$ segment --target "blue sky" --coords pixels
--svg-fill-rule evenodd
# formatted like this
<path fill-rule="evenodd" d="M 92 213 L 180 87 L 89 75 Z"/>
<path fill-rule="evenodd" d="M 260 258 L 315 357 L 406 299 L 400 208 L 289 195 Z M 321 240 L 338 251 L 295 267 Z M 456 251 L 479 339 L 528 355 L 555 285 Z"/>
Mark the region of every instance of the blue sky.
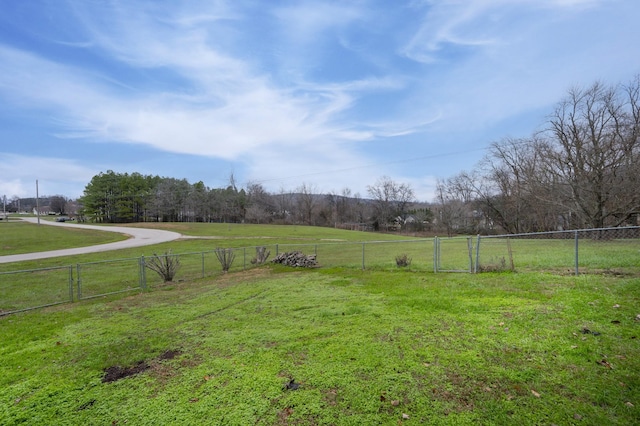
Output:
<path fill-rule="evenodd" d="M 345 188 L 366 197 L 366 187 L 384 175 L 412 185 L 420 201 L 432 201 L 436 181 L 475 167 L 491 143 L 506 137 L 525 137 L 540 129 L 546 117 L 571 86 L 587 86 L 598 80 L 612 84 L 629 82 L 640 70 L 640 1 L 634 0 L 357 0 L 348 1 L 210 0 L 110 0 L 0 0 L 0 196 L 35 196 L 35 180 L 39 182 L 39 194 L 79 197 L 92 176 L 102 171 L 133 172 L 202 181 L 209 187 L 224 187 L 232 173 L 239 186 L 258 181 L 271 191 L 292 190 L 304 183 L 320 192 L 340 192 Z"/>

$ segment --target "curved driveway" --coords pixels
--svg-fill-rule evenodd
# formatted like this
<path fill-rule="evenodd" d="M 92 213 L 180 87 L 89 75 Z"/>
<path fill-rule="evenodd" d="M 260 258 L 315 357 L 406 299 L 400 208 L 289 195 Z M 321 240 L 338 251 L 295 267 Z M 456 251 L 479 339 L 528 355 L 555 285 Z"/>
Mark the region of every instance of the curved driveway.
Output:
<path fill-rule="evenodd" d="M 64 222 L 53 222 L 46 220 L 40 220 L 41 225 L 71 227 L 96 230 L 108 232 L 115 232 L 128 235 L 132 238 L 122 241 L 98 245 L 50 251 L 0 256 L 0 263 L 6 263 L 55 257 L 84 254 L 137 247 L 162 243 L 172 241 L 182 237 L 179 233 L 168 231 L 153 229 L 135 228 L 111 226 L 102 226 L 73 224 Z M 37 223 L 37 218 L 23 218 L 21 219 L 33 223 Z"/>

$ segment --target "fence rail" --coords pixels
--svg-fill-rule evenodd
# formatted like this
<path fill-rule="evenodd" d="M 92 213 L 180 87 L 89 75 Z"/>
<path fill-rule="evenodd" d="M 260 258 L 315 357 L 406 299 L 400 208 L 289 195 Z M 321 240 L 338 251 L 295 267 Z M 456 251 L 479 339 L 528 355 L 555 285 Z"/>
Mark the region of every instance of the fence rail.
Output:
<path fill-rule="evenodd" d="M 321 266 L 369 269 L 386 269 L 398 267 L 396 258 L 403 256 L 412 271 L 429 273 L 452 272 L 478 273 L 483 272 L 516 270 L 521 271 L 544 271 L 566 274 L 595 273 L 640 276 L 640 227 L 627 227 L 506 235 L 417 239 L 398 241 L 350 242 L 331 242 L 312 244 L 279 244 L 234 248 L 235 260 L 228 271 L 240 271 L 259 265 L 257 249 L 262 249 L 271 253 L 271 258 L 282 252 L 300 251 L 306 254 L 315 254 Z M 109 260 L 48 268 L 0 272 L 0 316 L 63 303 L 127 292 L 140 292 L 162 284 L 164 279 L 147 268 L 148 257 Z M 175 254 L 181 263 L 175 281 L 188 281 L 223 274 L 215 249 L 210 251 Z"/>

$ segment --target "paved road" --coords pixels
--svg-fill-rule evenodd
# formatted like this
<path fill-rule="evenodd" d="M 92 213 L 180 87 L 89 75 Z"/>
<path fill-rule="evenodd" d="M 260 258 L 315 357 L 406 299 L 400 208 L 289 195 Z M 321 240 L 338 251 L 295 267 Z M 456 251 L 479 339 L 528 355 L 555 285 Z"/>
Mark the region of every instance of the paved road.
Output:
<path fill-rule="evenodd" d="M 41 225 L 46 226 L 61 226 L 88 229 L 125 234 L 132 237 L 126 240 L 99 245 L 41 252 L 30 253 L 2 256 L 0 256 L 0 263 L 6 263 L 30 260 L 35 260 L 47 258 L 100 252 L 130 248 L 162 243 L 172 241 L 182 237 L 179 233 L 168 231 L 153 229 L 123 227 L 111 226 L 100 226 L 80 224 L 75 224 L 64 222 L 54 222 L 46 220 L 40 220 Z M 37 218 L 23 218 L 21 219 L 33 223 L 37 223 Z"/>

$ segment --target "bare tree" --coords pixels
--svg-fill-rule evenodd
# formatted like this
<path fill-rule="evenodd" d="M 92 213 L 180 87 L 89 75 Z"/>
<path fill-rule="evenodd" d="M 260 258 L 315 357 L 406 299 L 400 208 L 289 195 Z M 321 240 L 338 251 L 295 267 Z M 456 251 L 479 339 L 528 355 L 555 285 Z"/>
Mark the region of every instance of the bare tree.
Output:
<path fill-rule="evenodd" d="M 321 226 L 336 226 L 338 221 L 338 207 L 340 203 L 340 196 L 336 194 L 332 191 L 325 195 L 319 200 L 317 210 L 318 211 L 317 216 L 319 222 L 317 224 Z"/>
<path fill-rule="evenodd" d="M 563 210 L 558 207 L 558 198 L 560 194 L 546 170 L 544 158 L 548 148 L 547 142 L 539 137 L 517 139 L 508 138 L 492 144 L 489 152 L 482 162 L 480 172 L 486 185 L 477 185 L 477 194 L 487 215 L 507 231 L 512 233 L 544 231 L 555 229 Z"/>
<path fill-rule="evenodd" d="M 66 212 L 66 206 L 68 201 L 67 198 L 61 195 L 55 195 L 57 196 L 52 196 L 50 199 L 50 208 L 52 212 L 54 212 L 58 214 L 65 214 Z"/>
<path fill-rule="evenodd" d="M 473 185 L 473 181 L 466 173 L 462 173 L 446 180 L 438 180 L 436 187 L 436 201 L 438 205 L 436 213 L 436 222 L 438 226 L 446 231 L 448 236 L 452 235 L 456 232 L 469 232 L 472 226 L 470 222 L 473 218 L 472 204 L 475 198 L 475 189 Z"/>
<path fill-rule="evenodd" d="M 293 215 L 294 203 L 293 198 L 293 194 L 289 191 L 282 187 L 281 187 L 278 194 L 274 196 L 274 200 L 276 207 L 276 217 L 283 223 L 289 223 Z"/>
<path fill-rule="evenodd" d="M 383 227 L 384 229 L 388 229 L 389 224 L 396 216 L 404 217 L 406 210 L 408 204 L 414 200 L 414 192 L 410 185 L 403 183 L 397 183 L 387 176 L 383 176 L 373 185 L 367 187 L 368 192 L 374 203 L 375 216 L 375 220 L 379 227 Z"/>
<path fill-rule="evenodd" d="M 316 195 L 317 190 L 315 186 L 309 184 L 303 183 L 296 189 L 297 197 L 297 207 L 300 219 L 304 223 L 310 225 L 314 224 L 314 219 L 315 211 L 317 206 Z"/>
<path fill-rule="evenodd" d="M 247 198 L 246 220 L 253 223 L 267 223 L 271 221 L 275 215 L 276 207 L 272 197 L 260 183 L 249 183 L 246 190 Z"/>
<path fill-rule="evenodd" d="M 567 97 L 559 103 L 549 120 L 549 137 L 553 145 L 548 154 L 550 171 L 554 173 L 557 179 L 568 188 L 567 197 L 562 200 L 563 205 L 575 213 L 583 225 L 596 228 L 621 225 L 640 213 L 640 143 L 639 135 L 640 124 L 639 103 L 640 77 L 627 86 L 608 87 L 598 82 L 586 89 L 576 88 L 570 90 Z"/>

